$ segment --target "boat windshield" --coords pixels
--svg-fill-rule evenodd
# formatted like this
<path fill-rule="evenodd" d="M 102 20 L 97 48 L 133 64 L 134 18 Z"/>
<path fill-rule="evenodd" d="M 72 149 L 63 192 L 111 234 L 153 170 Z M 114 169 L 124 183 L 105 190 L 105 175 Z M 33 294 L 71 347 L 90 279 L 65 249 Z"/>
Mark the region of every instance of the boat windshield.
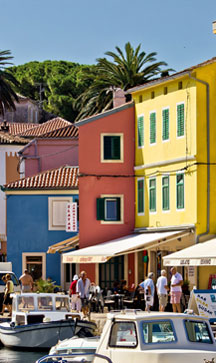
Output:
<path fill-rule="evenodd" d="M 208 327 L 206 322 L 189 320 L 185 320 L 185 324 L 188 340 L 192 342 L 205 343 L 211 344 L 213 343 L 211 337 Z"/>
<path fill-rule="evenodd" d="M 164 321 L 144 322 L 142 324 L 143 335 L 144 339 L 144 343 L 166 343 L 175 342 L 176 338 L 173 326 L 169 320 L 164 320 Z"/>
<path fill-rule="evenodd" d="M 38 300 L 37 307 L 38 305 L 38 310 L 49 311 L 53 310 L 53 308 L 52 297 L 48 296 L 44 296 L 42 297 L 38 297 L 37 302 Z"/>
<path fill-rule="evenodd" d="M 64 311 L 68 311 L 66 312 L 70 311 L 69 305 L 69 301 L 68 297 L 67 297 L 60 296 L 55 298 L 55 309 L 57 310 Z"/>
<path fill-rule="evenodd" d="M 24 311 L 29 310 L 27 311 L 34 310 L 35 310 L 34 303 L 34 298 L 30 296 L 19 296 L 18 299 L 18 310 L 20 311 Z"/>

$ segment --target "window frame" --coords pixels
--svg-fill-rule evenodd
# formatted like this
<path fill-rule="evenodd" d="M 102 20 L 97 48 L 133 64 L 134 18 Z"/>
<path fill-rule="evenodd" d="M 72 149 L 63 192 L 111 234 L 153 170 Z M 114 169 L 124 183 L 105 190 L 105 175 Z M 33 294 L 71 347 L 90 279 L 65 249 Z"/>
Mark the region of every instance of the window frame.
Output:
<path fill-rule="evenodd" d="M 162 109 L 162 142 L 168 142 L 170 139 L 170 107 L 168 106 L 163 108 Z M 168 112 L 168 138 L 166 139 L 164 139 L 164 123 L 163 112 L 167 110 Z"/>
<path fill-rule="evenodd" d="M 153 177 L 149 178 L 149 211 L 152 215 L 152 213 L 157 213 L 157 179 L 156 177 Z M 155 190 L 155 207 L 154 211 L 152 208 L 151 210 L 151 194 L 150 192 L 153 187 L 150 187 L 150 182 L 153 180 L 155 180 L 155 188 L 154 186 Z"/>
<path fill-rule="evenodd" d="M 135 349 L 138 345 L 138 336 L 135 322 L 128 320 L 130 321 L 123 320 L 125 321 L 117 321 L 115 320 L 112 325 L 110 331 L 110 333 L 108 343 L 108 347 L 113 348 L 120 348 Z M 134 325 L 135 330 L 134 328 L 136 339 L 136 344 L 134 345 L 128 345 L 128 346 L 124 344 L 122 345 L 111 345 L 111 339 L 113 328 L 115 324 L 129 324 L 129 323 Z"/>
<path fill-rule="evenodd" d="M 185 210 L 185 176 L 184 172 L 180 172 L 176 173 L 176 209 L 177 211 L 181 211 Z M 179 175 L 183 175 L 183 207 L 179 208 L 178 205 L 178 191 L 177 176 Z"/>
<path fill-rule="evenodd" d="M 138 149 L 142 149 L 144 146 L 144 142 L 145 144 L 144 139 L 144 134 L 145 136 L 144 127 L 144 114 L 139 114 L 137 117 L 137 145 Z M 139 125 L 138 127 L 139 123 L 139 118 L 143 117 L 141 118 L 143 118 L 143 136 L 142 134 L 143 138 L 143 142 L 141 146 L 139 143 Z"/>
<path fill-rule="evenodd" d="M 185 137 L 185 102 L 183 101 L 184 102 L 180 102 L 176 104 L 176 136 L 179 140 L 180 139 Z M 181 106 L 179 105 L 184 105 L 184 126 L 183 135 L 178 135 L 178 106 Z"/>
<path fill-rule="evenodd" d="M 119 198 L 120 200 L 120 220 L 112 220 L 114 221 L 108 220 L 104 220 L 96 219 L 102 224 L 123 224 L 124 222 L 124 195 L 120 194 L 102 194 L 98 199 L 115 199 Z M 105 215 L 105 203 L 104 205 L 104 217 Z M 97 209 L 96 212 L 97 214 Z"/>
<path fill-rule="evenodd" d="M 156 342 L 146 343 L 144 339 L 144 336 L 143 329 L 141 330 L 142 340 L 142 341 L 145 346 L 149 345 L 162 344 L 171 344 L 176 343 L 178 342 L 178 338 L 176 332 L 175 327 L 172 320 L 170 319 L 162 320 L 158 320 L 159 319 L 155 320 L 143 320 L 141 324 L 141 327 L 143 323 L 149 323 L 153 324 L 154 323 L 169 322 L 171 324 L 173 331 L 173 332 L 175 339 L 174 341 L 166 342 Z"/>
<path fill-rule="evenodd" d="M 207 345 L 212 344 L 215 342 L 212 339 L 212 335 L 208 325 L 205 321 L 202 321 L 190 319 L 184 319 L 183 323 L 187 339 L 190 343 L 197 344 L 197 343 L 200 344 L 198 343 L 209 344 Z M 211 342 L 211 343 L 204 342 L 192 341 L 189 339 L 188 331 L 187 330 L 186 325 L 185 323 L 189 321 L 189 322 L 200 323 L 205 323 L 206 325 L 207 331 L 208 331 Z"/>
<path fill-rule="evenodd" d="M 145 215 L 145 179 L 144 177 L 141 177 L 137 178 L 137 215 L 140 216 L 141 216 Z M 139 212 L 139 190 L 138 185 L 140 181 L 143 181 L 143 212 Z"/>
<path fill-rule="evenodd" d="M 170 175 L 168 174 L 162 174 L 161 184 L 162 200 L 162 211 L 165 213 L 170 211 Z M 163 204 L 163 188 L 164 188 L 163 184 L 163 180 L 164 178 L 168 178 L 168 208 L 166 209 L 164 209 Z"/>
<path fill-rule="evenodd" d="M 118 133 L 112 132 L 114 133 L 101 133 L 100 136 L 100 162 L 103 163 L 123 163 L 124 161 L 124 134 L 122 133 Z M 112 137 L 119 136 L 120 138 L 120 159 L 104 159 L 104 138 L 105 136 Z"/>
<path fill-rule="evenodd" d="M 150 112 L 149 115 L 149 140 L 150 146 L 152 146 L 156 144 L 157 140 L 157 122 L 156 111 L 154 110 Z M 154 132 L 155 130 L 155 135 L 154 135 L 155 137 L 154 142 L 151 142 L 151 115 L 154 115 L 155 116 L 154 123 L 155 128 Z"/>

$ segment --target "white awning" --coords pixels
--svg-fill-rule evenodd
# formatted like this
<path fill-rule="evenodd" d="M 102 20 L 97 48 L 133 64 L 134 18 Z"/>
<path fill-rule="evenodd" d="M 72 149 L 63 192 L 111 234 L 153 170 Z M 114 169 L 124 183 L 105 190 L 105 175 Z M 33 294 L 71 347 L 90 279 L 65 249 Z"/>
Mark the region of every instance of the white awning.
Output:
<path fill-rule="evenodd" d="M 102 263 L 107 262 L 110 258 L 139 251 L 161 245 L 168 242 L 168 241 L 189 235 L 192 232 L 188 231 L 171 231 L 173 232 L 147 233 L 135 234 L 126 236 L 121 238 L 104 243 L 99 244 L 63 254 L 63 263 Z"/>
<path fill-rule="evenodd" d="M 166 266 L 203 266 L 216 265 L 216 238 L 215 238 L 205 242 L 199 243 L 190 247 L 186 248 L 182 250 L 163 257 L 163 264 Z"/>

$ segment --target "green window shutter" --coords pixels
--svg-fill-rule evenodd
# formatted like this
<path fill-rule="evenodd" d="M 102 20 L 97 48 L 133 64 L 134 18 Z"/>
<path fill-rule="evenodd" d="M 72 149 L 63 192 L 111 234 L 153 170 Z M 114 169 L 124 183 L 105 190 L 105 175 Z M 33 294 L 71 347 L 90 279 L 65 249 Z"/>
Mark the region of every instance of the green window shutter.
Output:
<path fill-rule="evenodd" d="M 144 118 L 143 116 L 139 116 L 138 119 L 138 147 L 140 147 L 144 146 Z"/>
<path fill-rule="evenodd" d="M 117 221 L 120 221 L 121 219 L 121 198 L 117 197 L 119 198 L 116 198 L 117 204 Z"/>
<path fill-rule="evenodd" d="M 179 104 L 181 105 L 177 105 L 177 135 L 178 137 L 183 136 L 184 136 L 184 104 Z"/>
<path fill-rule="evenodd" d="M 120 136 L 104 136 L 104 141 L 103 139 L 104 145 L 104 159 L 107 160 L 120 160 L 121 155 L 120 154 L 120 146 L 121 140 Z"/>
<path fill-rule="evenodd" d="M 163 127 L 163 132 L 162 139 L 164 140 L 168 140 L 169 138 L 169 109 L 165 109 L 162 111 Z"/>
<path fill-rule="evenodd" d="M 162 209 L 165 210 L 169 210 L 169 176 L 166 176 L 162 177 Z"/>
<path fill-rule="evenodd" d="M 142 179 L 137 181 L 137 197 L 138 209 L 138 213 L 144 213 L 144 179 Z"/>
<path fill-rule="evenodd" d="M 177 209 L 183 209 L 184 207 L 184 174 L 177 174 L 176 177 L 176 189 L 177 187 L 176 193 L 177 205 Z"/>
<path fill-rule="evenodd" d="M 150 116 L 150 144 L 155 143 L 156 141 L 156 115 L 155 113 L 151 113 Z"/>
<path fill-rule="evenodd" d="M 105 207 L 104 203 L 105 199 L 103 198 L 98 198 L 96 199 L 97 205 L 96 203 L 97 207 L 97 220 L 104 220 L 105 216 Z"/>
<path fill-rule="evenodd" d="M 156 211 L 156 179 L 154 178 L 155 179 L 150 179 L 149 182 L 149 207 L 150 211 Z"/>

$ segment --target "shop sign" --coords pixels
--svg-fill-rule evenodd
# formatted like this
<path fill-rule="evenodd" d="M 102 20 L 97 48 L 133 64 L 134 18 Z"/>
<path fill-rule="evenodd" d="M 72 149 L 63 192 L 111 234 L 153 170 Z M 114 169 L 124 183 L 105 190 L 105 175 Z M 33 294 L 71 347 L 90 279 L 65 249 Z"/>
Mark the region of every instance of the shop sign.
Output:
<path fill-rule="evenodd" d="M 214 290 L 192 290 L 190 300 L 188 305 L 188 309 L 192 309 L 195 313 L 201 316 L 216 320 L 216 290 L 212 289 Z"/>
<path fill-rule="evenodd" d="M 66 208 L 66 232 L 77 232 L 77 203 L 73 203 L 75 202 L 71 203 L 67 203 Z"/>

